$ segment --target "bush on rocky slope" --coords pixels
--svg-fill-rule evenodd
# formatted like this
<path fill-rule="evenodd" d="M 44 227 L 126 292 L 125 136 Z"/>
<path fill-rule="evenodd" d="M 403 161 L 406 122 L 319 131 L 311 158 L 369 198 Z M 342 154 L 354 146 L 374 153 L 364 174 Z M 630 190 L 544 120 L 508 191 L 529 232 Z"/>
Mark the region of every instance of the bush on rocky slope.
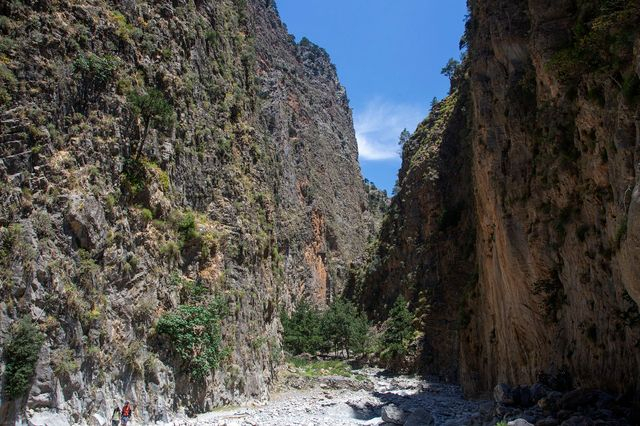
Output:
<path fill-rule="evenodd" d="M 3 351 L 6 363 L 4 391 L 11 398 L 16 398 L 20 396 L 29 388 L 30 382 L 34 372 L 39 353 L 44 337 L 30 319 L 26 317 L 13 324 L 9 336 L 4 345 Z"/>
<path fill-rule="evenodd" d="M 190 373 L 193 378 L 198 380 L 204 378 L 216 367 L 228 351 L 222 347 L 222 340 L 220 326 L 221 318 L 225 313 L 225 306 L 219 299 L 202 305 L 181 305 L 176 309 L 163 315 L 159 320 L 156 327 L 157 333 L 167 336 L 173 345 L 173 349 L 180 358 L 184 362 L 190 367 Z"/>

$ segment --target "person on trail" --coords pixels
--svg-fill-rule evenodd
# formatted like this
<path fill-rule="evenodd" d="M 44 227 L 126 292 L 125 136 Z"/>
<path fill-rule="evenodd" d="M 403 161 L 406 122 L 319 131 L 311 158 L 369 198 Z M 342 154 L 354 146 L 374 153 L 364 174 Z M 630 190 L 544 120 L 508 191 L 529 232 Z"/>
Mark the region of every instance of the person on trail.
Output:
<path fill-rule="evenodd" d="M 111 422 L 112 426 L 117 426 L 120 424 L 121 416 L 119 407 L 116 406 L 112 414 Z"/>
<path fill-rule="evenodd" d="M 129 401 L 126 401 L 125 404 L 122 409 L 121 416 L 121 425 L 126 426 L 130 420 L 132 411 L 131 408 Z"/>

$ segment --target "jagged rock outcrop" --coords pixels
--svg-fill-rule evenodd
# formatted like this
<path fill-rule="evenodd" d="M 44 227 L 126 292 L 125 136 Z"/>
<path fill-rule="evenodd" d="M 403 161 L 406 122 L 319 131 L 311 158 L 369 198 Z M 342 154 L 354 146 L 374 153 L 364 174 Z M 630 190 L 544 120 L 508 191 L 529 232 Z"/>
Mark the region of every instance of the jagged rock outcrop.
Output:
<path fill-rule="evenodd" d="M 514 384 L 537 382 L 539 374 L 562 371 L 573 379 L 573 386 L 597 387 L 638 397 L 640 323 L 638 258 L 640 254 L 638 213 L 640 128 L 639 124 L 640 62 L 638 28 L 640 13 L 637 2 L 472 0 L 465 38 L 468 48 L 464 82 L 456 82 L 452 95 L 438 105 L 412 138 L 412 148 L 405 148 L 399 194 L 393 201 L 363 287 L 363 301 L 372 313 L 379 312 L 399 293 L 412 296 L 416 308 L 421 290 L 432 310 L 424 324 L 426 346 L 420 368 L 451 378 L 453 373 L 470 393 L 486 391 L 502 381 Z M 466 124 L 455 108 L 466 108 Z M 454 105 L 454 113 L 442 114 L 447 105 Z M 381 291 L 381 303 L 370 302 Z M 431 152 L 426 160 L 415 153 Z M 441 339 L 441 328 L 451 338 Z M 442 161 L 455 148 L 454 157 Z"/>
<path fill-rule="evenodd" d="M 34 419 L 54 410 L 59 418 L 80 421 L 96 414 L 108 417 L 115 404 L 131 399 L 138 421 L 164 420 L 178 410 L 197 412 L 222 404 L 266 397 L 280 354 L 278 310 L 305 295 L 323 303 L 340 290 L 347 266 L 361 254 L 368 236 L 368 208 L 357 160 L 357 148 L 346 94 L 326 53 L 306 40 L 296 45 L 279 19 L 272 1 L 250 0 L 166 1 L 152 2 L 3 2 L 0 6 L 0 282 L 0 340 L 5 344 L 17 319 L 28 317 L 45 336 L 33 377 L 22 394 L 12 398 L 5 391 L 0 402 L 1 424 L 27 417 Z M 223 350 L 218 355 L 192 347 L 189 357 L 181 356 L 176 318 L 185 318 L 196 341 L 206 334 L 214 342 L 219 323 Z M 194 359 L 212 363 L 219 356 L 216 372 L 196 378 Z M 7 384 L 6 359 L 3 353 L 3 385 Z"/>

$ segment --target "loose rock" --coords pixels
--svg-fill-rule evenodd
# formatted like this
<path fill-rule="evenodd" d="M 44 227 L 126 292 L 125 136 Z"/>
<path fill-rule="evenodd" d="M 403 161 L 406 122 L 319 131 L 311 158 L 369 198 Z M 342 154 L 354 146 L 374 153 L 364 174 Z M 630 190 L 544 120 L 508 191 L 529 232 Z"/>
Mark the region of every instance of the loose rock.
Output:
<path fill-rule="evenodd" d="M 394 404 L 390 404 L 383 407 L 382 410 L 382 419 L 386 422 L 402 425 L 407 418 L 407 413 L 405 412 Z"/>

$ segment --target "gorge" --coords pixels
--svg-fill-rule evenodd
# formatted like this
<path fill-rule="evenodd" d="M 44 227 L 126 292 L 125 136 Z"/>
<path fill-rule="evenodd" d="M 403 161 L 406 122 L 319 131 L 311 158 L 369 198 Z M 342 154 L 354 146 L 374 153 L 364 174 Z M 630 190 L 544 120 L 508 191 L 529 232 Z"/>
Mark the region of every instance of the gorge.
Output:
<path fill-rule="evenodd" d="M 95 413 L 108 417 L 115 401 L 133 400 L 142 423 L 171 420 L 177 411 L 192 415 L 269 397 L 283 359 L 281 312 L 290 312 L 301 299 L 321 308 L 344 294 L 380 325 L 400 294 L 408 301 L 410 311 L 421 313 L 417 354 L 409 369 L 461 385 L 469 398 L 486 396 L 499 384 L 529 385 L 555 377 L 566 377 L 567 388 L 598 388 L 637 404 L 640 393 L 640 59 L 640 6 L 632 0 L 470 0 L 465 35 L 466 56 L 451 74 L 451 94 L 439 102 L 404 145 L 397 192 L 390 202 L 373 186 L 362 181 L 350 103 L 326 51 L 305 38 L 296 43 L 280 20 L 274 0 L 165 0 L 152 2 L 125 0 L 10 0 L 0 4 L 0 340 L 2 347 L 0 417 L 2 424 L 35 424 L 38 413 L 52 413 L 67 424 L 87 422 Z"/>

